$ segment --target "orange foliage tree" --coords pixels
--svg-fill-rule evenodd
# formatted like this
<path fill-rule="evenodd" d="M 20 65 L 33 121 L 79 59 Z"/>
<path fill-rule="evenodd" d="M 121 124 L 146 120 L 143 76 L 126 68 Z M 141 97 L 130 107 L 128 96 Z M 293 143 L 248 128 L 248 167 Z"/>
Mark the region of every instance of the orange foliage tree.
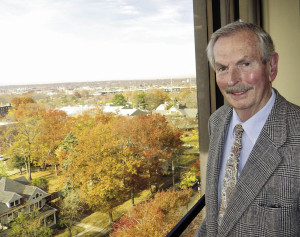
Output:
<path fill-rule="evenodd" d="M 140 155 L 137 151 L 134 144 L 131 139 L 130 134 L 133 130 L 132 129 L 134 125 L 131 118 L 124 117 L 120 117 L 114 124 L 113 129 L 114 133 L 119 136 L 120 142 L 121 151 L 122 157 L 121 155 L 122 174 L 121 174 L 123 181 L 124 187 L 129 190 L 131 199 L 132 201 L 132 205 L 134 205 L 135 191 L 145 188 L 145 178 L 143 174 L 144 170 L 143 169 L 143 162 L 141 158 L 140 160 Z"/>
<path fill-rule="evenodd" d="M 109 215 L 110 221 L 113 221 L 112 214 L 114 207 L 128 198 L 129 191 L 131 194 L 132 202 L 134 205 L 134 194 L 135 190 L 145 184 L 147 180 L 151 187 L 152 183 L 157 184 L 158 177 L 160 177 L 163 165 L 166 165 L 172 156 L 173 152 L 182 145 L 180 138 L 181 132 L 171 127 L 164 117 L 157 115 L 135 117 L 130 119 L 124 118 L 114 118 L 103 114 L 97 111 L 93 114 L 86 114 L 72 119 L 70 128 L 71 132 L 56 152 L 59 162 L 63 179 L 69 187 L 78 189 L 81 198 L 92 208 L 96 210 L 106 211 Z"/>
<path fill-rule="evenodd" d="M 74 129 L 74 134 L 76 134 L 77 142 L 66 150 L 63 145 L 58 151 L 61 165 L 61 169 L 64 169 L 63 174 L 71 187 L 78 188 L 80 196 L 92 209 L 97 210 L 106 211 L 109 215 L 110 222 L 113 222 L 112 213 L 114 207 L 124 201 L 123 197 L 124 191 L 124 186 L 121 179 L 122 167 L 120 159 L 125 155 L 121 148 L 118 136 L 112 133 L 112 124 L 109 119 L 100 116 L 93 119 L 85 114 L 85 119 L 79 118 Z"/>
<path fill-rule="evenodd" d="M 16 97 L 12 98 L 10 102 L 12 106 L 13 106 L 17 109 L 19 106 L 19 105 L 31 103 L 35 103 L 35 102 L 33 98 L 26 96 L 22 96 L 24 97 Z"/>
<path fill-rule="evenodd" d="M 158 114 L 154 114 L 147 116 L 138 116 L 133 118 L 127 125 L 127 134 L 123 134 L 123 136 L 127 136 L 127 140 L 131 141 L 131 147 L 136 155 L 141 159 L 144 170 L 148 175 L 148 179 L 151 193 L 152 191 L 151 185 L 155 185 L 157 189 L 159 179 L 160 178 L 164 167 L 168 167 L 171 159 L 174 152 L 181 147 L 183 143 L 180 138 L 181 134 L 181 131 L 172 127 L 168 122 L 165 117 Z"/>
<path fill-rule="evenodd" d="M 186 190 L 167 192 L 159 192 L 155 194 L 154 198 L 149 201 L 150 202 L 145 202 L 134 207 L 123 217 L 113 225 L 113 231 L 110 236 L 113 237 L 133 237 L 137 236 L 142 237 L 146 237 L 150 236 L 157 237 L 162 237 L 166 235 L 177 223 L 183 216 L 182 207 L 187 205 L 189 201 L 192 194 L 192 189 L 186 189 Z"/>
<path fill-rule="evenodd" d="M 37 142 L 37 138 L 41 132 L 40 129 L 42 114 L 45 110 L 44 106 L 39 104 L 31 103 L 30 103 L 20 105 L 15 112 L 15 118 L 17 119 L 17 123 L 14 125 L 14 129 L 13 133 L 14 133 L 13 141 L 10 147 L 8 149 L 6 153 L 12 157 L 17 156 L 22 157 L 26 166 L 27 174 L 29 180 L 31 180 L 31 166 L 33 162 L 37 162 L 39 158 L 38 149 L 39 151 L 39 143 Z"/>
<path fill-rule="evenodd" d="M 45 167 L 47 163 L 48 165 L 55 165 L 56 175 L 57 173 L 58 158 L 56 156 L 56 150 L 63 141 L 66 136 L 68 131 L 66 125 L 68 120 L 67 115 L 64 111 L 56 110 L 47 110 L 42 115 L 42 121 L 40 125 L 40 133 L 38 138 L 40 158 L 38 162 L 39 165 Z"/>

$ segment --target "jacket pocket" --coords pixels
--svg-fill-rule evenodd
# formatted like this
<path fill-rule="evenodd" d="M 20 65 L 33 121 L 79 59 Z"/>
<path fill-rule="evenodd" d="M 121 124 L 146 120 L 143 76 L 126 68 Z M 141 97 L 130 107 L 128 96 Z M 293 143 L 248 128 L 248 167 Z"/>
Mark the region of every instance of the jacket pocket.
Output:
<path fill-rule="evenodd" d="M 265 236 L 273 236 L 271 237 L 280 236 L 287 236 L 291 237 L 296 236 L 300 236 L 300 220 L 299 211 L 297 205 L 283 206 L 279 204 L 268 204 L 266 205 L 260 205 L 260 208 L 263 214 L 264 218 L 264 222 Z"/>

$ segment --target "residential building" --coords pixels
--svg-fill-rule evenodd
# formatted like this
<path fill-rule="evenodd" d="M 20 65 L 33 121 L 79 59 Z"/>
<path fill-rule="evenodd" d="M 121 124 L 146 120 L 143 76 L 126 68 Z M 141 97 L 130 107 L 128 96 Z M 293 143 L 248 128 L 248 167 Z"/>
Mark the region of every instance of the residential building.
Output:
<path fill-rule="evenodd" d="M 0 106 L 0 116 L 4 116 L 7 115 L 9 110 L 12 106 L 10 105 L 6 105 L 8 106 Z"/>
<path fill-rule="evenodd" d="M 20 213 L 30 213 L 38 208 L 41 214 L 41 218 L 44 222 L 45 227 L 50 227 L 56 224 L 56 212 L 57 210 L 47 205 L 47 201 L 50 196 L 47 192 L 40 188 L 35 186 L 31 186 L 24 176 L 13 180 L 6 177 L 0 177 L 0 227 L 6 226 L 10 222 L 19 216 Z"/>
<path fill-rule="evenodd" d="M 188 118 L 192 118 L 196 119 L 197 117 L 198 109 L 196 108 L 188 108 L 184 105 L 182 105 L 178 103 L 179 104 L 174 105 L 170 108 L 168 110 L 167 105 L 168 104 L 161 104 L 152 112 L 167 116 L 170 115 L 175 115 Z"/>

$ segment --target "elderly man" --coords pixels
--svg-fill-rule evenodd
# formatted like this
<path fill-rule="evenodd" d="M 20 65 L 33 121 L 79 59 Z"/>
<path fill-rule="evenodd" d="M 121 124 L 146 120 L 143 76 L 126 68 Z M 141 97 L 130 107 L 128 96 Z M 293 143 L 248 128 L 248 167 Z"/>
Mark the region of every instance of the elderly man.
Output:
<path fill-rule="evenodd" d="M 228 103 L 220 108 L 210 117 L 209 124 L 210 145 L 208 158 L 206 188 L 206 217 L 195 236 L 290 236 L 300 236 L 300 108 L 284 99 L 272 86 L 277 74 L 278 66 L 278 55 L 275 51 L 272 39 L 265 31 L 253 24 L 242 22 L 234 22 L 220 29 L 213 34 L 207 48 L 208 59 L 215 71 L 217 84 Z"/>

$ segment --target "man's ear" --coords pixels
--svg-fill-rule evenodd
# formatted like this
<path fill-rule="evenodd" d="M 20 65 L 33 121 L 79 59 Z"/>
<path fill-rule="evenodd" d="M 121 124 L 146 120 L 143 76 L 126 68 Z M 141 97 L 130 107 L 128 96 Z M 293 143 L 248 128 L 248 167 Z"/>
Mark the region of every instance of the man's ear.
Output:
<path fill-rule="evenodd" d="M 272 82 L 274 81 L 277 75 L 278 71 L 278 65 L 279 55 L 276 53 L 274 53 L 271 57 L 269 61 L 269 81 Z"/>

